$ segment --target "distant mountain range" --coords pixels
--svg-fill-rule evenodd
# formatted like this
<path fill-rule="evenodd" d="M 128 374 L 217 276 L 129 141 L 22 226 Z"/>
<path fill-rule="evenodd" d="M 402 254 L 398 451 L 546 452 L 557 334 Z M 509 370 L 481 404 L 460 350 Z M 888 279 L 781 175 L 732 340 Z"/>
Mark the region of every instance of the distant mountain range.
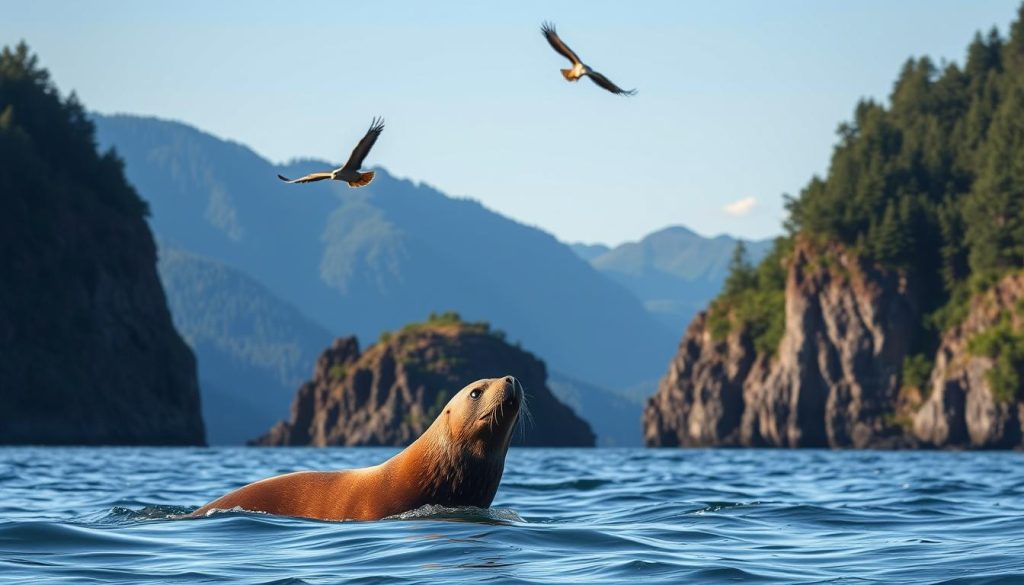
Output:
<path fill-rule="evenodd" d="M 671 329 L 649 313 L 632 293 L 594 269 L 551 235 L 496 214 L 473 200 L 451 198 L 428 186 L 398 179 L 380 169 L 372 186 L 357 190 L 330 184 L 299 186 L 280 184 L 274 175 L 303 173 L 328 163 L 306 160 L 278 167 L 240 144 L 222 140 L 180 123 L 140 117 L 95 115 L 100 147 L 113 146 L 125 161 L 125 173 L 152 208 L 150 223 L 161 245 L 161 272 L 177 325 L 193 345 L 198 357 L 211 442 L 235 442 L 268 418 L 282 418 L 296 381 L 307 377 L 325 335 L 355 334 L 367 340 L 437 311 L 456 310 L 468 319 L 488 321 L 541 356 L 551 367 L 583 388 L 623 389 L 658 378 L 674 348 L 681 328 Z M 588 401 L 588 409 L 599 408 L 604 401 Z M 287 359 L 276 355 L 284 347 L 290 348 Z M 640 438 L 639 418 L 631 422 Z"/>
<path fill-rule="evenodd" d="M 643 302 L 646 309 L 674 332 L 681 332 L 697 312 L 705 307 L 719 291 L 727 273 L 729 261 L 738 240 L 729 236 L 721 235 L 711 238 L 704 237 L 682 226 L 674 226 L 657 231 L 636 242 L 628 242 L 612 248 L 601 244 L 571 244 L 572 248 L 579 257 L 587 261 L 596 269 L 627 288 Z M 745 240 L 749 260 L 759 262 L 771 247 L 771 240 Z"/>
<path fill-rule="evenodd" d="M 556 397 L 589 423 L 597 435 L 597 447 L 616 447 L 641 446 L 643 437 L 636 430 L 642 419 L 643 402 L 650 396 L 650 392 L 635 397 L 623 395 L 629 390 L 613 391 L 575 380 L 556 372 L 550 372 L 547 385 Z"/>
<path fill-rule="evenodd" d="M 296 389 L 311 374 L 317 355 L 332 339 L 331 334 L 253 279 L 219 262 L 191 254 L 167 245 L 161 245 L 158 266 L 175 326 L 198 357 L 198 373 L 208 441 L 212 444 L 241 444 L 263 432 L 278 419 L 284 418 Z"/>

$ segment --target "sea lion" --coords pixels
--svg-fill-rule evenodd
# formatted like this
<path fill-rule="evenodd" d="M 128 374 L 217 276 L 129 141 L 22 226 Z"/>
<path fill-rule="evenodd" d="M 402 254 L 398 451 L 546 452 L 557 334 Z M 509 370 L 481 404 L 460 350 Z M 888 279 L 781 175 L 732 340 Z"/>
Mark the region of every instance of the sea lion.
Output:
<path fill-rule="evenodd" d="M 280 515 L 326 520 L 376 520 L 428 505 L 489 507 L 495 495 L 503 472 L 505 457 L 524 398 L 523 388 L 513 376 L 475 381 L 458 392 L 426 431 L 404 450 L 385 462 L 372 467 L 339 471 L 302 471 L 278 476 L 251 483 L 207 504 L 187 517 L 207 516 L 211 511 L 237 508 Z"/>

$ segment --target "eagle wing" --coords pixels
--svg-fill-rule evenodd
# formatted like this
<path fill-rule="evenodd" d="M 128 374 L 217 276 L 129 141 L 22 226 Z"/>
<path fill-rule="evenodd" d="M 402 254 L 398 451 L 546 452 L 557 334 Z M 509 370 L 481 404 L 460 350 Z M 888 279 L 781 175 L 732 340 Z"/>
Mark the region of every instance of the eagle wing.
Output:
<path fill-rule="evenodd" d="M 383 118 L 374 118 L 369 129 L 353 150 L 348 160 L 341 169 L 348 170 L 358 171 L 361 167 L 365 158 L 373 146 L 384 127 Z"/>
<path fill-rule="evenodd" d="M 543 35 L 554 50 L 568 59 L 575 65 L 582 63 L 578 56 L 561 40 L 556 31 L 555 26 L 551 23 L 546 22 L 542 24 L 541 30 Z"/>
<path fill-rule="evenodd" d="M 277 176 L 280 180 L 290 184 L 301 183 L 305 183 L 318 181 L 332 178 L 333 174 L 332 172 L 315 172 L 296 179 L 289 179 L 279 174 Z"/>
<path fill-rule="evenodd" d="M 634 89 L 624 90 L 613 83 L 608 78 L 597 72 L 591 70 L 586 73 L 595 84 L 612 93 L 620 95 L 629 96 L 635 95 L 638 92 Z"/>

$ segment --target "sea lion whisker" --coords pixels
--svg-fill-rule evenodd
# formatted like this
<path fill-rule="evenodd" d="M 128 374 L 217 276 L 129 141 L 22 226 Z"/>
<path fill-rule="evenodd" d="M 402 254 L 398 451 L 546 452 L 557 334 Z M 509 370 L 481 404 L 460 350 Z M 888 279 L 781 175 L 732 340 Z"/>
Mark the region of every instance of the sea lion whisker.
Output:
<path fill-rule="evenodd" d="M 522 404 L 522 409 L 525 413 L 527 421 L 532 429 L 535 424 L 531 411 L 529 407 L 529 397 L 524 388 Z"/>
<path fill-rule="evenodd" d="M 525 441 L 526 435 L 526 423 L 529 418 L 532 424 L 532 415 L 530 411 L 526 394 L 524 389 L 522 394 L 522 398 L 520 406 L 520 410 L 517 414 L 517 417 L 514 435 L 520 439 Z"/>

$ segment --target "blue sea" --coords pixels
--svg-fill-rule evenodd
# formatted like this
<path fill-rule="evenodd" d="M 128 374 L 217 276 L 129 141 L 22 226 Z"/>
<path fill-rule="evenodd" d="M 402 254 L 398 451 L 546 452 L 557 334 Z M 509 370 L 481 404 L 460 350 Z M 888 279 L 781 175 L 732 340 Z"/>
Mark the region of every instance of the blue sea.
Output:
<path fill-rule="evenodd" d="M 1024 571 L 1024 455 L 1016 453 L 590 449 L 513 449 L 492 509 L 425 509 L 380 522 L 323 522 L 236 512 L 187 521 L 169 519 L 249 481 L 292 470 L 346 468 L 378 463 L 396 452 L 392 449 L 118 448 L 0 448 L 0 581 L 42 583 L 240 582 L 245 583 L 576 583 L 786 582 L 795 583 L 1023 583 Z"/>

